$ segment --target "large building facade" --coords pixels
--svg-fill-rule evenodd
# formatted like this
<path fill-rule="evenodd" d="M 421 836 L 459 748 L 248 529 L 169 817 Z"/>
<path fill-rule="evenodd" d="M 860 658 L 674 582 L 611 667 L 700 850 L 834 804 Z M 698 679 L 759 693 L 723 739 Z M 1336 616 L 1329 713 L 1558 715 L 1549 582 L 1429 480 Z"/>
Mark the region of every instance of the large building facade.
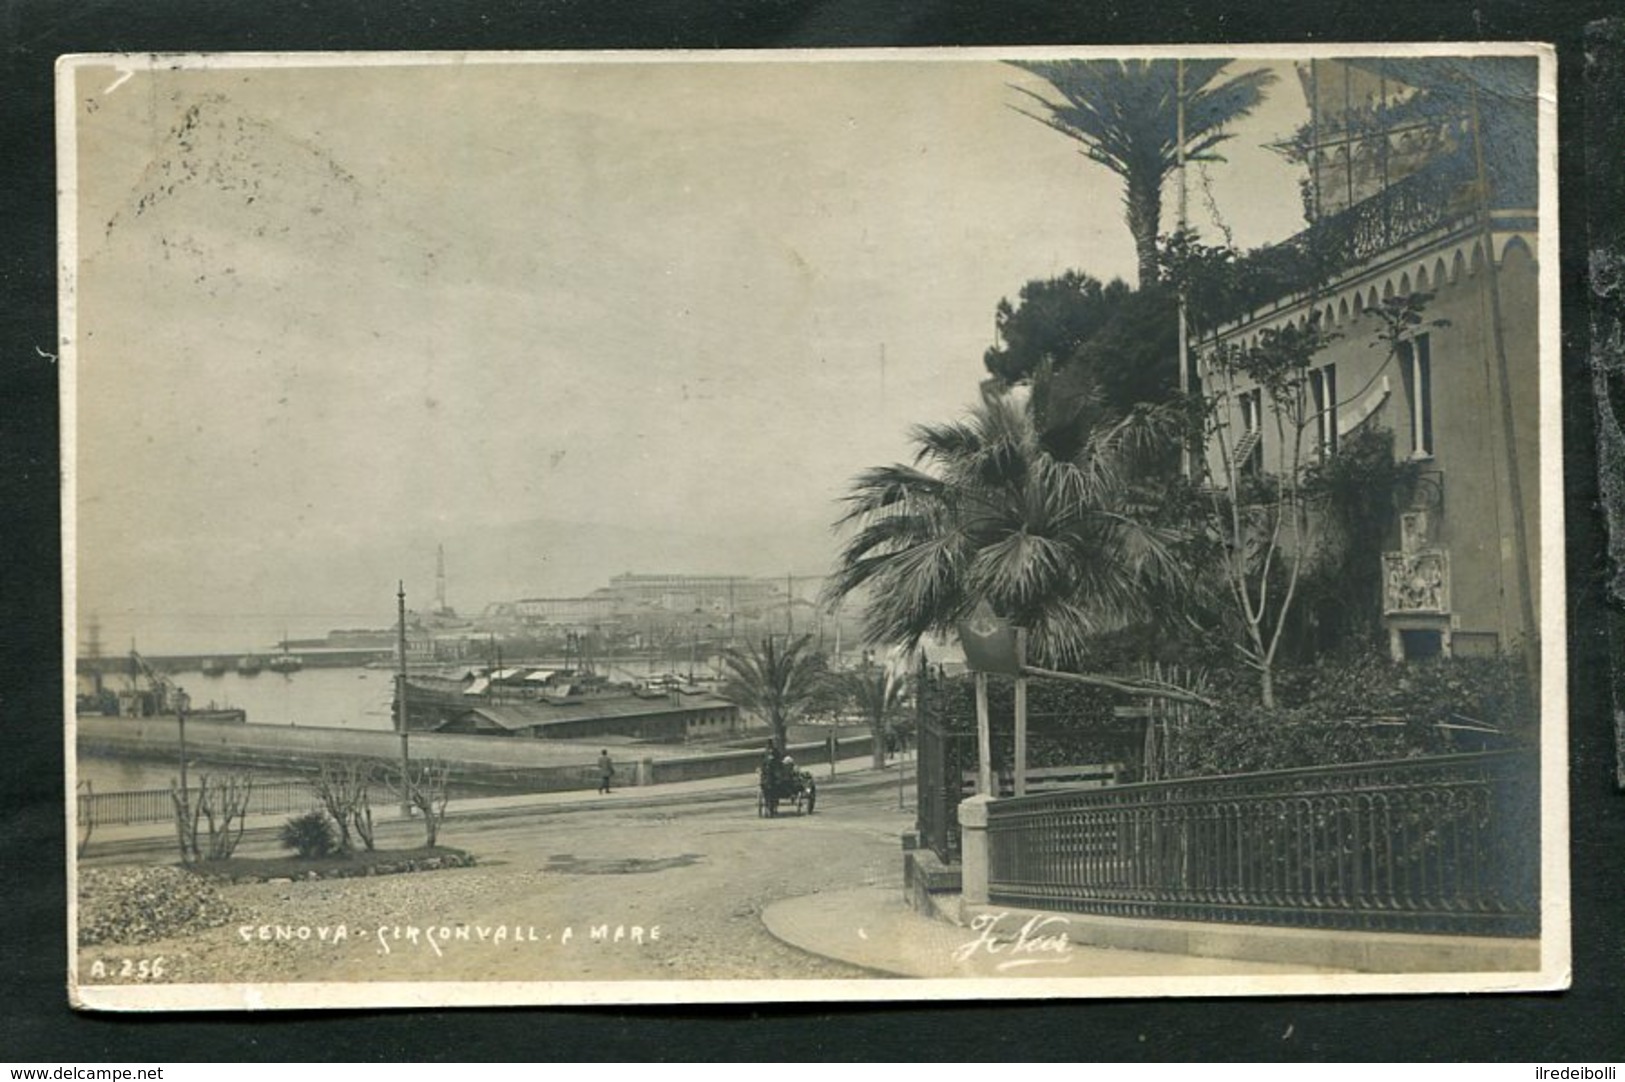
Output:
<path fill-rule="evenodd" d="M 1330 253 L 1332 273 L 1258 305 L 1193 345 L 1193 380 L 1217 401 L 1217 426 L 1206 452 L 1209 478 L 1223 485 L 1245 470 L 1287 474 L 1338 453 L 1340 445 L 1364 427 L 1388 429 L 1396 457 L 1413 466 L 1414 481 L 1395 505 L 1385 550 L 1368 556 L 1381 562 L 1381 617 L 1395 659 L 1495 653 L 1535 645 L 1539 606 L 1539 290 L 1534 61 L 1387 60 L 1315 62 L 1299 68 L 1312 119 L 1289 149 L 1306 167 L 1311 229 L 1280 247 Z M 1273 330 L 1315 322 L 1334 336 L 1289 390 L 1301 405 L 1301 428 L 1252 380 L 1219 377 L 1209 359 L 1216 349 L 1255 346 Z M 1420 320 L 1385 338 L 1386 319 L 1406 297 L 1416 298 Z"/>

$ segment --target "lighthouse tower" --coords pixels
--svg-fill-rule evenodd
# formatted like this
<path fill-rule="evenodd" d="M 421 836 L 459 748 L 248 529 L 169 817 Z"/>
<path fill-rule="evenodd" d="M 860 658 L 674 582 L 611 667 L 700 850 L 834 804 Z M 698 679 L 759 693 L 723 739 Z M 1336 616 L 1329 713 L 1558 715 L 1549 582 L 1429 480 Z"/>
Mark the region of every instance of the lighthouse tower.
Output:
<path fill-rule="evenodd" d="M 442 615 L 448 612 L 446 601 L 444 547 L 441 543 L 437 548 L 437 558 L 435 608 L 436 613 Z"/>

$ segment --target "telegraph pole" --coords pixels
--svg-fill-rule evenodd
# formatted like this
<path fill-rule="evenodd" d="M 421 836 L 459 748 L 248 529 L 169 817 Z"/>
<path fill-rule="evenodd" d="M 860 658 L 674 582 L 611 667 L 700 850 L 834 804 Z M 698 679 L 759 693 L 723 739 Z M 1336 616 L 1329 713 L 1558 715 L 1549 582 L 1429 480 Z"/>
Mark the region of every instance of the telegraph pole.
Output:
<path fill-rule="evenodd" d="M 412 804 L 409 795 L 410 777 L 409 764 L 407 692 L 407 655 L 406 614 L 404 584 L 402 579 L 398 589 L 398 664 L 396 704 L 397 708 L 397 723 L 400 741 L 401 797 L 401 811 L 403 819 L 411 816 Z"/>
<path fill-rule="evenodd" d="M 1176 61 L 1176 138 L 1178 191 L 1178 232 L 1183 240 L 1188 227 L 1188 193 L 1186 145 L 1185 71 L 1183 58 Z M 1188 396 L 1191 390 L 1187 296 L 1186 284 L 1182 277 L 1177 283 L 1178 389 L 1182 398 Z M 1181 466 L 1187 479 L 1196 473 L 1196 442 L 1187 435 L 1181 451 Z"/>

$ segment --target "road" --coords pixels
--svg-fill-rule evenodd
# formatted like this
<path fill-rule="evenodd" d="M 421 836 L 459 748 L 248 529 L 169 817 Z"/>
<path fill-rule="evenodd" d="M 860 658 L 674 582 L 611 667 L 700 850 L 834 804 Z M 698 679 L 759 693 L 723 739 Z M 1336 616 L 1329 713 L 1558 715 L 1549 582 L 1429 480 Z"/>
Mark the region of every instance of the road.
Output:
<path fill-rule="evenodd" d="M 759 919 L 763 907 L 777 900 L 864 886 L 901 887 L 900 832 L 913 824 L 913 812 L 899 810 L 894 780 L 872 776 L 839 779 L 821 789 L 817 815 L 758 819 L 754 799 L 718 800 L 714 795 L 681 802 L 626 791 L 581 807 L 548 809 L 546 813 L 448 821 L 440 841 L 476 854 L 477 867 L 371 878 L 232 885 L 220 888 L 235 916 L 230 924 L 181 939 L 127 948 L 99 946 L 81 952 L 81 980 L 92 981 L 95 962 L 115 971 L 125 958 L 161 959 L 164 982 L 235 984 L 321 981 L 610 981 L 693 979 L 857 979 L 875 974 L 800 952 L 773 939 Z M 400 823 L 380 832 L 380 848 L 416 844 L 413 824 Z M 246 841 L 239 855 L 270 855 L 277 850 L 263 835 Z"/>

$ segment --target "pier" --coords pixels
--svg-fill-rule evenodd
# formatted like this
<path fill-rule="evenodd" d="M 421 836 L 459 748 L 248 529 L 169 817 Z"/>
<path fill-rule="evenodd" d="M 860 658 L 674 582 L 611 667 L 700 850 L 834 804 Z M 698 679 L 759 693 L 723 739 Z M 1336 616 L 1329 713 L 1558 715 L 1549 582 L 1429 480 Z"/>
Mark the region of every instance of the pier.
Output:
<path fill-rule="evenodd" d="M 328 647 L 300 647 L 297 652 L 304 668 L 332 668 L 361 667 L 374 663 L 391 661 L 395 655 L 391 648 Z M 276 649 L 267 647 L 262 649 L 183 654 L 152 655 L 141 653 L 141 660 L 154 671 L 165 675 L 201 671 L 204 661 L 215 660 L 234 667 L 239 657 L 251 655 L 267 660 L 275 655 Z M 133 662 L 128 653 L 115 655 L 83 656 L 76 659 L 76 671 L 82 676 L 99 675 L 105 677 L 131 675 Z"/>

